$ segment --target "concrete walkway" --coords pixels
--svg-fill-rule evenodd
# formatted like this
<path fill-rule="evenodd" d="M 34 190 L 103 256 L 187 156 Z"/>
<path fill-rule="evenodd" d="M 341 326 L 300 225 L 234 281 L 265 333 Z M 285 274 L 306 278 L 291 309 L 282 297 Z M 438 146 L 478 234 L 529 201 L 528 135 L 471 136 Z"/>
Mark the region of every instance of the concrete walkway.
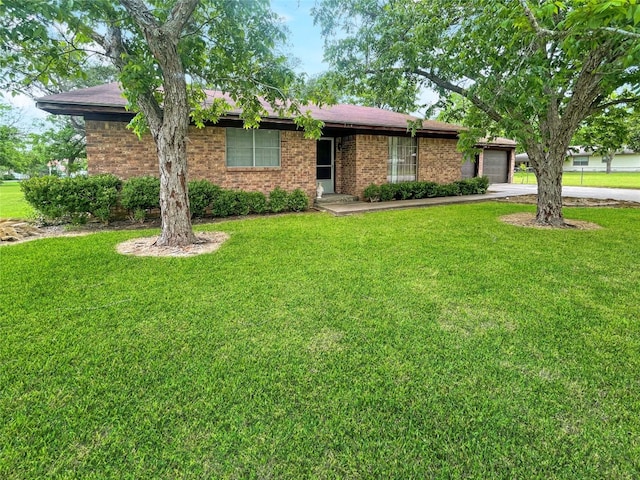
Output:
<path fill-rule="evenodd" d="M 321 210 L 326 211 L 338 216 L 359 213 L 442 205 L 478 202 L 521 195 L 537 195 L 537 185 L 509 184 L 491 184 L 487 193 L 482 195 L 475 195 L 429 198 L 414 200 L 401 200 L 385 202 L 356 202 L 341 204 L 325 204 L 315 207 Z M 640 190 L 584 187 L 563 187 L 563 196 L 571 197 L 622 200 L 640 203 Z"/>

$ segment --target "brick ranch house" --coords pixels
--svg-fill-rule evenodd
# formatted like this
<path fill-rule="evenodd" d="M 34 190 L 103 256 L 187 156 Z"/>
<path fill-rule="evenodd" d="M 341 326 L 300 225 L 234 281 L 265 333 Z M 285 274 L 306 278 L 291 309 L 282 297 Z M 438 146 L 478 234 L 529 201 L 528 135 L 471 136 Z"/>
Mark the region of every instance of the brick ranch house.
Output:
<path fill-rule="evenodd" d="M 492 183 L 511 182 L 514 164 L 515 142 L 499 138 L 478 146 L 482 149 L 475 162 L 463 162 L 463 156 L 456 148 L 458 134 L 462 127 L 441 122 L 426 120 L 413 138 L 407 131 L 407 121 L 416 119 L 411 116 L 380 109 L 353 105 L 336 105 L 322 108 L 309 107 L 313 117 L 324 122 L 323 137 L 317 141 L 304 138 L 291 119 L 269 116 L 263 119 L 259 129 L 244 130 L 237 111 L 232 111 L 215 124 L 202 128 L 190 127 L 187 150 L 189 179 L 206 179 L 223 187 L 268 192 L 278 186 L 289 191 L 299 187 L 314 199 L 318 182 L 322 184 L 325 193 L 349 194 L 362 198 L 364 188 L 371 184 L 416 180 L 446 183 L 463 178 L 486 175 Z M 125 109 L 126 102 L 117 83 L 103 85 L 39 98 L 36 107 L 54 114 L 83 116 L 86 122 L 87 157 L 89 174 L 112 173 L 124 179 L 134 176 L 158 175 L 157 157 L 154 144 L 149 134 L 140 139 L 125 127 L 134 115 Z"/>

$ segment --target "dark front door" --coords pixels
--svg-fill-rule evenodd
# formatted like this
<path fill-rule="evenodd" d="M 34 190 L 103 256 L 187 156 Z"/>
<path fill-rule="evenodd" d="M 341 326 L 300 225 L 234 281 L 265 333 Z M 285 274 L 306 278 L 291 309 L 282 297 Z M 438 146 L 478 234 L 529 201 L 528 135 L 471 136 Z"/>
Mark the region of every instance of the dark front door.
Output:
<path fill-rule="evenodd" d="M 322 138 L 317 141 L 317 156 L 316 175 L 317 183 L 322 184 L 325 193 L 334 193 L 334 138 Z"/>

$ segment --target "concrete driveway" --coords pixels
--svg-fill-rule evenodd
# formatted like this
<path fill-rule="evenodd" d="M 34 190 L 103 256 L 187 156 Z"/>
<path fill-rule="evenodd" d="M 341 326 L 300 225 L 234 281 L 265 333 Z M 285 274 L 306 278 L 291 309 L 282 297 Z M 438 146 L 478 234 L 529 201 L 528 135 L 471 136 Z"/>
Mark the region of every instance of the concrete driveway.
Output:
<path fill-rule="evenodd" d="M 640 190 L 630 189 L 606 188 L 586 187 L 564 186 L 562 192 L 563 197 L 591 198 L 598 199 L 609 199 L 636 202 L 640 203 Z M 491 184 L 487 193 L 502 196 L 512 196 L 533 194 L 537 194 L 537 185 L 513 184 Z"/>

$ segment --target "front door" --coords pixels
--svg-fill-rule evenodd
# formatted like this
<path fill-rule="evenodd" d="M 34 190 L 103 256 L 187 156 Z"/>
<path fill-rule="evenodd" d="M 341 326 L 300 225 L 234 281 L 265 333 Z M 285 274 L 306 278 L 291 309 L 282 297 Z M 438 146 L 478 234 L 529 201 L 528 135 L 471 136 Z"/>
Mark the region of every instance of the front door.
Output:
<path fill-rule="evenodd" d="M 325 193 L 334 193 L 334 138 L 320 138 L 317 142 L 317 158 L 316 173 L 317 183 L 320 183 L 323 187 Z"/>

